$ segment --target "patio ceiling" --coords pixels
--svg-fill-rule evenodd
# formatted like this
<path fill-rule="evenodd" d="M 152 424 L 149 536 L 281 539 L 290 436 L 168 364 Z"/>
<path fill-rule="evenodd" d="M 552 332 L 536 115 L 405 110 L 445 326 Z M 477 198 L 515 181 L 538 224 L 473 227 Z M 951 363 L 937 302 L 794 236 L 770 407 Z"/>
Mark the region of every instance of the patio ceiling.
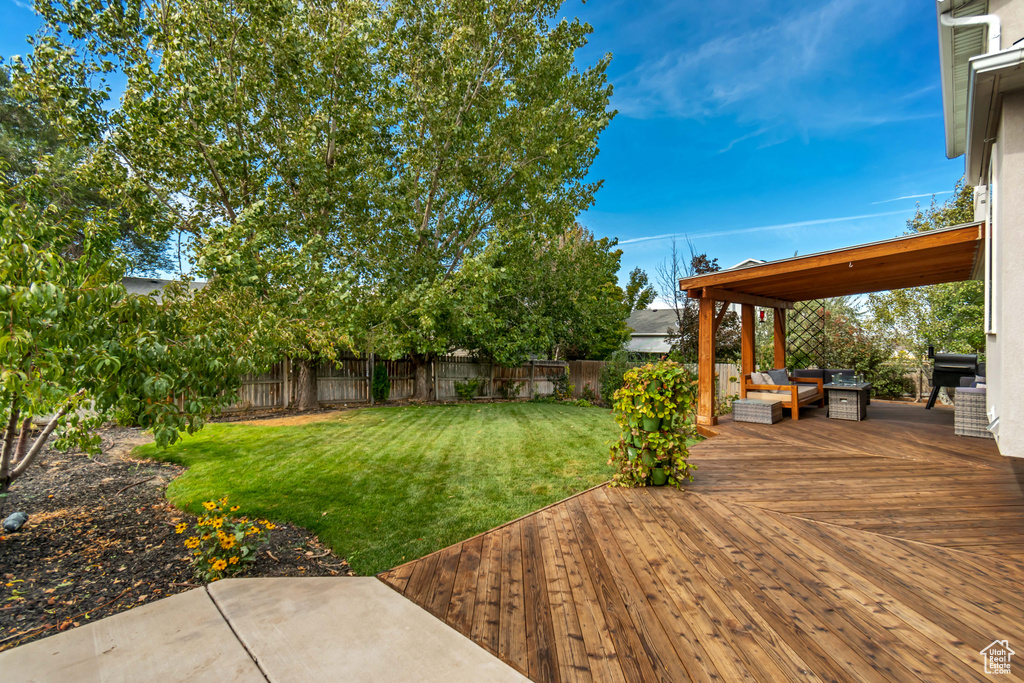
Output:
<path fill-rule="evenodd" d="M 680 280 L 680 289 L 687 291 L 689 297 L 784 308 L 792 302 L 976 279 L 980 277 L 983 260 L 984 222 L 978 222 L 878 242 L 687 278 Z"/>

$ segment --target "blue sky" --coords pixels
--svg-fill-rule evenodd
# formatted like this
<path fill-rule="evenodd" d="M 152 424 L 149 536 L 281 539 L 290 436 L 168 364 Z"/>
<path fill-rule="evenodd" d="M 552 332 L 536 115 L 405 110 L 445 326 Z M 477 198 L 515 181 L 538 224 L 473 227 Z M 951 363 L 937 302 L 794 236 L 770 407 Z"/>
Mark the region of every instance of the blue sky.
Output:
<path fill-rule="evenodd" d="M 718 0 L 713 3 L 576 0 L 563 8 L 594 25 L 594 33 L 580 63 L 612 51 L 613 106 L 620 111 L 605 133 L 592 176 L 606 180 L 594 207 L 581 218 L 597 235 L 618 237 L 624 246 L 623 272 L 640 265 L 651 274 L 664 256 L 670 234 L 689 235 L 695 246 L 727 267 L 749 257 L 772 260 L 901 235 L 917 201 L 927 204 L 932 193 L 948 192 L 963 172 L 963 161 L 945 159 L 936 21 L 933 4 L 916 0 L 836 0 L 815 3 L 780 0 Z"/>
<path fill-rule="evenodd" d="M 962 159 L 945 159 L 935 17 L 932 3 L 919 0 L 834 0 L 814 3 L 783 0 L 719 0 L 710 4 L 679 0 L 568 0 L 562 10 L 594 25 L 590 44 L 579 56 L 580 64 L 591 63 L 607 51 L 613 54 L 609 75 L 615 89 L 612 104 L 619 112 L 601 139 L 601 152 L 590 175 L 605 182 L 594 207 L 580 219 L 599 236 L 619 237 L 624 251 L 622 274 L 639 265 L 652 274 L 666 252 L 671 234 L 687 237 L 726 267 L 749 257 L 771 260 L 901 235 L 917 201 L 928 203 L 932 193 L 948 192 L 963 172 Z M 25 53 L 24 36 L 34 31 L 37 21 L 25 0 L 0 0 L 0 55 Z"/>

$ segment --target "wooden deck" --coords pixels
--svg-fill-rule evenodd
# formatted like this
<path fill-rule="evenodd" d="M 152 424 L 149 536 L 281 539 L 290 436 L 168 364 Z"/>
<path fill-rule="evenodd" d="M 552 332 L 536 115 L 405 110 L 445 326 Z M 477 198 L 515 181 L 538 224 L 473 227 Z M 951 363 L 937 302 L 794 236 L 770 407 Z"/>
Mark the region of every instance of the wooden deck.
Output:
<path fill-rule="evenodd" d="M 722 422 L 719 435 L 693 448 L 697 479 L 684 489 L 593 489 L 521 519 L 382 574 L 380 579 L 536 681 L 837 680 L 988 680 L 979 651 L 995 639 L 1009 639 L 1011 647 L 1024 648 L 1024 477 L 1015 461 L 1000 457 L 991 441 L 954 437 L 951 411 L 873 401 L 867 422 L 829 421 L 820 409 L 770 427 Z M 1024 671 L 1023 660 L 1014 667 L 1019 677 Z"/>

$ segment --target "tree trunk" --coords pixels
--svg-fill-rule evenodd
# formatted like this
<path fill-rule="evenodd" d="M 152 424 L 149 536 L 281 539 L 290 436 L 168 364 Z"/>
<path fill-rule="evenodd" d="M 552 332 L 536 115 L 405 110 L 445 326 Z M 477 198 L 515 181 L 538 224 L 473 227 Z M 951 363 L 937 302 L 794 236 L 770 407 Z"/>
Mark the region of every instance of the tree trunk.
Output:
<path fill-rule="evenodd" d="M 314 410 L 318 408 L 317 390 L 315 366 L 314 362 L 309 360 L 300 360 L 295 364 L 298 370 L 297 377 L 295 384 L 295 394 L 296 408 L 299 410 Z"/>
<path fill-rule="evenodd" d="M 416 354 L 411 354 L 410 357 L 414 364 L 414 374 L 415 376 L 413 400 L 422 401 L 428 401 L 434 398 L 433 393 L 433 385 L 431 380 L 430 365 L 430 357 L 426 355 Z"/>

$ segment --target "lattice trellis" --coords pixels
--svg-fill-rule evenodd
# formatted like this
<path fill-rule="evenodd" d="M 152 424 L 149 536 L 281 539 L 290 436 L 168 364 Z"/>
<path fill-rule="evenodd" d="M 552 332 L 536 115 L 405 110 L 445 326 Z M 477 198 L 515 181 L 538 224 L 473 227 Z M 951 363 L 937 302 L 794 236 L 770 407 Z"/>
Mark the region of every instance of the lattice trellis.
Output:
<path fill-rule="evenodd" d="M 796 303 L 795 308 L 788 311 L 786 332 L 787 342 L 787 365 L 792 369 L 824 366 L 825 342 L 825 302 L 820 300 L 811 300 Z"/>

